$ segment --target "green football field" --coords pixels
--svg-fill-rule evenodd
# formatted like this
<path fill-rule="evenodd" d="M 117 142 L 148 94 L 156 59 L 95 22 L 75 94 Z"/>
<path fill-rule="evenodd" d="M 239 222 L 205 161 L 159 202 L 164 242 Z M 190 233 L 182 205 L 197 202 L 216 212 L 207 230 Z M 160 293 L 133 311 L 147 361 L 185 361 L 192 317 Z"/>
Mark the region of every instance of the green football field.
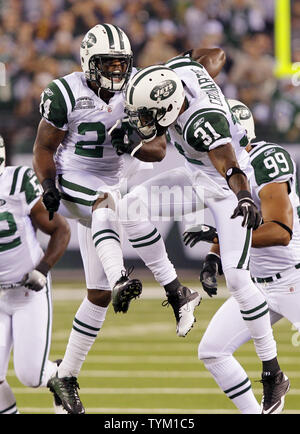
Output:
<path fill-rule="evenodd" d="M 198 344 L 212 315 L 225 300 L 221 298 L 211 299 L 204 295 L 201 304 L 195 311 L 197 321 L 188 335 L 184 338 L 177 337 L 175 331 L 175 321 L 172 308 L 162 307 L 163 295 L 160 288 L 149 289 L 145 286 L 142 298 L 132 302 L 128 314 L 115 314 L 111 306 L 103 327 L 84 364 L 78 380 L 80 385 L 80 396 L 88 414 L 190 414 L 213 413 L 238 413 L 234 405 L 219 388 L 197 357 Z M 286 398 L 285 413 L 300 413 L 300 359 L 299 355 L 300 337 L 288 321 L 282 320 L 273 327 L 278 346 L 279 360 L 282 368 L 290 378 L 291 388 Z M 54 309 L 52 341 L 50 359 L 54 360 L 63 356 L 75 313 L 85 292 L 78 289 L 73 289 L 75 285 L 55 285 L 54 290 Z M 47 388 L 32 389 L 23 386 L 14 375 L 12 362 L 9 363 L 8 380 L 16 396 L 20 413 L 40 414 L 53 413 L 52 397 Z M 252 383 L 256 397 L 260 403 L 262 389 L 260 379 L 260 363 L 255 353 L 253 344 L 249 342 L 236 352 L 236 356 L 245 368 Z M 190 286 L 196 288 L 196 284 Z"/>

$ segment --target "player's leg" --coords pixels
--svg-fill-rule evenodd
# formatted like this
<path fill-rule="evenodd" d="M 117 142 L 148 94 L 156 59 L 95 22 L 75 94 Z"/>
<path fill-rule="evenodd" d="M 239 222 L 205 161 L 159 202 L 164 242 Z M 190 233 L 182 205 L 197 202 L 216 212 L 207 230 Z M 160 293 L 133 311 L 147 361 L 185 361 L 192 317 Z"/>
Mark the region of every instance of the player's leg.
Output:
<path fill-rule="evenodd" d="M 125 269 L 122 248 L 122 228 L 119 222 L 118 216 L 116 212 L 116 208 L 120 197 L 119 191 L 113 190 L 103 187 L 103 197 L 98 198 L 93 207 L 91 231 L 93 242 L 98 256 L 100 260 L 108 280 L 112 294 L 112 302 L 115 312 L 127 312 L 130 301 L 134 298 L 139 297 L 142 291 L 142 285 L 139 279 L 133 279 L 129 277 L 134 268 L 129 268 L 127 272 Z"/>
<path fill-rule="evenodd" d="M 52 320 L 51 282 L 49 275 L 46 286 L 39 292 L 21 288 L 15 293 L 15 300 L 18 304 L 13 316 L 13 321 L 14 365 L 17 376 L 24 385 L 30 387 L 46 386 L 48 380 L 54 373 L 56 369 L 56 364 L 48 360 L 51 342 Z"/>
<path fill-rule="evenodd" d="M 201 340 L 198 351 L 199 358 L 203 361 L 205 366 L 211 373 L 218 385 L 238 409 L 244 414 L 252 414 L 261 413 L 261 408 L 253 393 L 250 381 L 247 374 L 244 369 L 233 355 L 237 349 L 251 338 L 249 331 L 242 318 L 238 304 L 234 297 L 230 297 L 220 308 L 213 317 L 208 326 Z M 272 324 L 282 317 L 274 312 L 270 312 Z"/>
<path fill-rule="evenodd" d="M 0 331 L 0 414 L 14 414 L 18 413 L 18 411 L 16 403 L 16 399 L 11 388 L 6 379 L 6 375 L 12 346 L 12 324 L 9 306 L 7 303 L 8 298 L 7 293 L 11 290 L 6 290 L 2 292 L 0 300 L 0 325 L 1 323 Z"/>
<path fill-rule="evenodd" d="M 234 195 L 230 195 L 227 199 L 219 201 L 207 201 L 208 205 L 214 217 L 219 236 L 222 265 L 227 285 L 229 290 L 239 304 L 240 311 L 244 322 L 247 327 L 255 345 L 256 352 L 262 363 L 263 377 L 267 375 L 273 377 L 280 373 L 283 385 L 286 380 L 280 368 L 277 358 L 277 350 L 270 322 L 270 318 L 268 306 L 265 298 L 252 281 L 248 269 L 249 256 L 251 241 L 251 231 L 241 226 L 242 216 L 231 220 L 232 211 L 237 203 Z M 265 386 L 263 382 L 264 390 Z"/>
<path fill-rule="evenodd" d="M 164 242 L 160 234 L 157 229 L 151 221 L 154 217 L 163 216 L 172 219 L 179 205 L 180 211 L 183 207 L 183 186 L 188 186 L 192 189 L 192 185 L 190 180 L 184 172 L 184 170 L 176 169 L 162 174 L 147 181 L 127 194 L 119 203 L 119 217 L 132 246 L 152 273 L 157 282 L 164 287 L 168 298 L 168 302 L 172 305 L 176 319 L 177 325 L 177 334 L 180 336 L 185 336 L 191 328 L 195 320 L 193 313 L 195 307 L 199 304 L 201 299 L 198 293 L 183 286 L 178 279 L 176 271 L 168 256 Z"/>
<path fill-rule="evenodd" d="M 87 295 L 82 302 L 75 315 L 72 328 L 65 353 L 63 359 L 58 368 L 56 376 L 52 378 L 49 384 L 50 390 L 54 392 L 61 398 L 64 407 L 70 414 L 79 414 L 84 413 L 84 408 L 80 400 L 78 393 L 78 386 L 77 379 L 83 364 L 103 325 L 111 298 L 111 290 L 105 273 L 95 249 L 90 228 L 78 223 L 78 237 L 81 255 L 83 263 L 87 288 Z"/>

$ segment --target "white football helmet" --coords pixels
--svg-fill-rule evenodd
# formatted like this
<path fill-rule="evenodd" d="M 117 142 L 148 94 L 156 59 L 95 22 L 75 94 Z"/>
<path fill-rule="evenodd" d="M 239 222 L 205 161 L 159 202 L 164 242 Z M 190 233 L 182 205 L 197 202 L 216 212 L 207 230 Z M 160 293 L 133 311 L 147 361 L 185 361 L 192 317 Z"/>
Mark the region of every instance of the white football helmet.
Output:
<path fill-rule="evenodd" d="M 0 174 L 1 176 L 5 168 L 5 163 L 6 157 L 5 150 L 4 141 L 1 135 L 0 138 Z"/>
<path fill-rule="evenodd" d="M 115 25 L 109 24 L 98 24 L 89 30 L 82 40 L 80 51 L 81 65 L 87 80 L 96 82 L 101 87 L 114 92 L 122 91 L 130 76 L 132 69 L 133 56 L 129 40 L 125 32 Z M 123 68 L 111 72 L 107 71 L 104 65 L 107 61 L 111 61 L 114 59 L 119 59 Z"/>
<path fill-rule="evenodd" d="M 175 72 L 172 69 L 162 65 L 153 65 L 140 70 L 130 81 L 126 89 L 125 96 L 126 100 L 125 105 L 125 110 L 129 117 L 130 123 L 136 128 L 143 126 L 157 124 L 163 127 L 169 127 L 177 118 L 185 98 L 185 94 L 182 82 Z"/>
<path fill-rule="evenodd" d="M 255 126 L 253 116 L 250 110 L 245 104 L 240 101 L 232 99 L 228 99 L 228 102 L 231 110 L 238 120 L 241 125 L 245 128 L 247 135 L 249 143 L 256 138 L 255 130 Z"/>

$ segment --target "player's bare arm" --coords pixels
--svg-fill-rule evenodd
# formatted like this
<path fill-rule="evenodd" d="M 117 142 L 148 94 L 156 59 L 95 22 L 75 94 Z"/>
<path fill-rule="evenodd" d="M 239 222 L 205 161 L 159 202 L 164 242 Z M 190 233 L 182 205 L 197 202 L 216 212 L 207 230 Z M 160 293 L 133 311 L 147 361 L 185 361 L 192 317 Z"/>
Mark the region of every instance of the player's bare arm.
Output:
<path fill-rule="evenodd" d="M 43 118 L 39 124 L 38 130 L 33 149 L 33 166 L 36 174 L 38 178 L 41 183 L 46 179 L 55 179 L 56 171 L 55 164 L 53 160 L 53 156 L 56 150 L 59 145 L 63 140 L 66 134 L 66 131 L 59 130 L 47 122 Z"/>
<path fill-rule="evenodd" d="M 224 51 L 220 48 L 210 48 L 212 49 L 204 48 L 192 49 L 191 57 L 205 67 L 205 68 L 211 77 L 214 78 L 219 74 L 224 65 L 226 60 L 226 56 Z"/>
<path fill-rule="evenodd" d="M 60 195 L 56 187 L 55 183 L 56 169 L 53 157 L 56 150 L 66 135 L 66 131 L 63 131 L 53 126 L 42 119 L 39 125 L 36 139 L 34 144 L 33 153 L 33 166 L 44 191 L 43 198 L 44 205 L 49 212 L 49 220 L 52 220 L 54 213 L 58 210 L 60 202 Z"/>
<path fill-rule="evenodd" d="M 288 193 L 288 185 L 285 181 L 284 183 L 271 183 L 262 188 L 259 194 L 260 198 L 262 215 L 264 223 L 257 229 L 253 232 L 252 247 L 266 247 L 278 245 L 288 245 L 291 239 L 293 224 L 293 210 Z"/>
<path fill-rule="evenodd" d="M 69 242 L 70 238 L 70 229 L 69 225 L 66 220 L 62 216 L 55 214 L 54 218 L 49 222 L 48 213 L 40 199 L 34 206 L 31 211 L 30 217 L 34 226 L 39 229 L 44 233 L 50 236 L 50 237 L 44 256 L 41 262 L 45 263 L 49 268 L 49 269 L 53 267 L 57 261 L 61 258 L 65 251 Z"/>
<path fill-rule="evenodd" d="M 232 146 L 229 142 L 228 144 L 218 147 L 208 152 L 208 154 L 212 163 L 221 175 L 226 178 L 226 175 L 229 169 L 234 168 L 240 169 Z M 246 190 L 250 192 L 249 184 L 247 178 L 244 174 L 240 173 L 236 173 L 231 176 L 229 181 L 229 185 L 232 191 L 237 195 L 240 190 Z"/>
<path fill-rule="evenodd" d="M 157 136 L 152 140 L 148 142 L 143 142 L 143 144 L 141 148 L 136 152 L 135 156 L 140 160 L 146 162 L 158 162 L 163 160 L 166 154 L 166 149 L 167 147 L 165 134 L 161 136 Z"/>

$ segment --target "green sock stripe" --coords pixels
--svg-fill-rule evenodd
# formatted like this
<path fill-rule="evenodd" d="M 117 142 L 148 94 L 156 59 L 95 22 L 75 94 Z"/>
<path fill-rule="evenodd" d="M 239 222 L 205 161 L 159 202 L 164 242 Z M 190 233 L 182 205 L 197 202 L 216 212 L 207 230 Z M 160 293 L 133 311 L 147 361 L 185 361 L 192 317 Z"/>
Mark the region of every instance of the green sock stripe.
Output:
<path fill-rule="evenodd" d="M 237 389 L 245 384 L 246 384 L 249 380 L 248 376 L 247 378 L 237 385 L 226 390 L 224 390 L 224 394 L 225 392 L 226 394 L 232 391 Z"/>
<path fill-rule="evenodd" d="M 228 397 L 231 399 L 233 399 L 245 393 L 249 390 L 251 389 L 251 385 L 248 386 L 248 387 L 237 393 L 231 396 Z"/>
<path fill-rule="evenodd" d="M 132 245 L 133 248 L 138 248 L 143 247 L 156 243 L 161 237 L 160 233 L 158 236 L 159 237 L 157 237 L 153 240 L 148 242 L 137 245 Z"/>
<path fill-rule="evenodd" d="M 74 319 L 74 323 L 75 322 L 79 325 L 91 330 L 96 331 L 98 332 L 100 329 L 101 328 L 96 328 L 88 325 L 80 321 L 75 317 Z"/>
<path fill-rule="evenodd" d="M 10 406 L 1 411 L 0 410 L 0 414 L 2 414 L 10 410 L 15 407 L 16 407 L 16 402 L 15 402 Z"/>
<path fill-rule="evenodd" d="M 103 233 L 111 233 L 115 234 L 119 239 L 119 234 L 113 230 L 111 229 L 103 229 L 105 230 L 98 231 L 98 232 L 94 234 L 92 238 L 94 239 L 99 235 Z"/>
<path fill-rule="evenodd" d="M 253 317 L 243 317 L 243 319 L 247 321 L 251 321 L 263 316 L 269 312 L 269 309 L 266 309 L 266 310 L 259 314 Z"/>
<path fill-rule="evenodd" d="M 241 311 L 243 310 L 239 311 L 243 314 L 250 314 L 256 311 L 257 311 L 268 304 L 267 303 L 266 301 L 264 302 L 260 305 L 252 309 L 247 311 Z"/>
<path fill-rule="evenodd" d="M 129 239 L 129 241 L 133 243 L 134 242 L 138 242 L 149 238 L 154 235 L 157 231 L 156 227 L 151 233 L 143 237 L 142 237 L 135 239 Z"/>
<path fill-rule="evenodd" d="M 93 337 L 97 337 L 97 334 L 93 334 L 85 332 L 79 329 L 73 325 L 73 329 L 78 332 L 87 336 Z"/>
<path fill-rule="evenodd" d="M 95 247 L 97 247 L 99 243 L 105 240 L 109 239 L 113 239 L 117 241 L 119 244 L 120 242 L 121 241 L 117 238 L 112 236 L 106 236 L 108 237 L 103 237 L 99 239 L 95 242 Z"/>

